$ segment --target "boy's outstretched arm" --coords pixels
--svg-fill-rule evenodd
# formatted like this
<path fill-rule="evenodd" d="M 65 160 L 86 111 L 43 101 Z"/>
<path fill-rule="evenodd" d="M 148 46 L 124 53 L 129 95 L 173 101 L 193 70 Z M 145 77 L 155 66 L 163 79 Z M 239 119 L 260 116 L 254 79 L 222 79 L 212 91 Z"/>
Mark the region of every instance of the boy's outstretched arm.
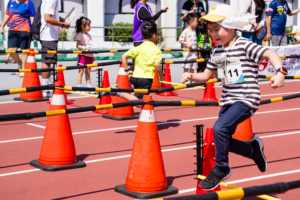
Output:
<path fill-rule="evenodd" d="M 181 77 L 181 83 L 186 83 L 188 81 L 193 81 L 199 83 L 206 83 L 212 76 L 216 71 L 217 70 L 204 69 L 206 70 L 202 73 L 187 73 L 189 72 L 184 73 Z"/>
<path fill-rule="evenodd" d="M 268 51 L 265 51 L 262 57 L 264 59 L 268 59 L 274 68 L 276 70 L 283 65 L 282 64 L 280 57 L 277 53 L 270 50 L 266 50 Z M 284 85 L 285 75 L 279 72 L 274 77 L 270 79 L 270 81 L 269 85 L 274 89 L 285 86 Z"/>
<path fill-rule="evenodd" d="M 161 65 L 159 62 L 155 62 L 155 68 L 157 72 L 160 77 L 160 81 L 164 81 L 164 78 Z"/>
<path fill-rule="evenodd" d="M 122 57 L 122 63 L 125 69 L 125 70 L 129 70 L 130 69 L 128 65 L 128 60 L 126 59 L 131 58 L 125 54 L 123 54 Z M 133 72 L 131 71 L 127 71 L 127 74 L 130 78 L 132 76 Z"/>

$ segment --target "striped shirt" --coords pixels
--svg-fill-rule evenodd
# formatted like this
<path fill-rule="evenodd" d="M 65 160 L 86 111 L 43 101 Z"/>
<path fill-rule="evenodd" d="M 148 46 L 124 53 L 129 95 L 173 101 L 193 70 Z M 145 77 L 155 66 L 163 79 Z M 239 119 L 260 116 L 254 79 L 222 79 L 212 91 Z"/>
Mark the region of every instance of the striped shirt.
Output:
<path fill-rule="evenodd" d="M 260 92 L 258 84 L 258 65 L 261 61 L 264 53 L 267 49 L 250 41 L 245 38 L 241 37 L 232 45 L 234 46 L 224 48 L 224 46 L 218 45 L 213 49 L 214 55 L 215 56 L 225 55 L 228 50 L 227 58 L 234 57 L 239 57 L 245 81 L 244 83 L 241 83 L 226 85 L 223 86 L 222 94 L 222 98 L 220 102 L 221 106 L 234 104 L 236 102 L 241 102 L 256 111 L 259 107 L 260 99 Z M 209 59 L 207 66 L 208 69 L 213 70 L 217 70 L 217 65 L 213 63 Z"/>

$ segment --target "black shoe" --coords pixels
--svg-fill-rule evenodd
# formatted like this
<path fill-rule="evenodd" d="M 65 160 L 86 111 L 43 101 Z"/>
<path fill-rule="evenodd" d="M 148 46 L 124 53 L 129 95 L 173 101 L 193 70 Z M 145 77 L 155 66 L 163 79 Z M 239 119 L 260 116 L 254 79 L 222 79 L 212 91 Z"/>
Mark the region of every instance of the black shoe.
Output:
<path fill-rule="evenodd" d="M 212 169 L 210 173 L 207 177 L 207 178 L 200 182 L 200 184 L 199 184 L 202 189 L 208 191 L 215 189 L 219 184 L 221 182 L 226 179 L 227 179 L 231 176 L 232 172 L 231 168 L 228 167 L 227 171 L 225 173 L 221 172 L 214 168 Z"/>
<path fill-rule="evenodd" d="M 253 158 L 252 158 L 257 165 L 259 169 L 261 172 L 265 172 L 267 169 L 267 161 L 264 154 L 264 146 L 262 140 L 260 138 L 256 137 L 250 144 L 253 148 L 255 150 L 255 154 Z"/>

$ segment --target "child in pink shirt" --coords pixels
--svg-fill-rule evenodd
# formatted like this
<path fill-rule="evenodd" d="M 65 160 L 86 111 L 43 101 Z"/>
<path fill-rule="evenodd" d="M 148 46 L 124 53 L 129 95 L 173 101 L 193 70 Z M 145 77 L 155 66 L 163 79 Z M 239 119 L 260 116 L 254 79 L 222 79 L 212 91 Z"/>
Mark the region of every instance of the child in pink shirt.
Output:
<path fill-rule="evenodd" d="M 85 17 L 82 17 L 76 21 L 76 31 L 77 35 L 76 37 L 78 50 L 85 51 L 92 51 L 92 38 L 90 34 L 88 32 L 90 31 L 91 27 L 91 20 Z M 82 81 L 82 77 L 84 72 L 85 70 L 85 72 L 87 87 L 92 87 L 91 84 L 90 71 L 89 67 L 84 69 L 79 69 L 79 71 L 77 79 L 78 87 L 81 87 Z M 83 65 L 92 64 L 94 60 L 93 54 L 79 54 L 78 57 L 78 65 Z M 88 93 L 90 92 L 85 92 Z"/>

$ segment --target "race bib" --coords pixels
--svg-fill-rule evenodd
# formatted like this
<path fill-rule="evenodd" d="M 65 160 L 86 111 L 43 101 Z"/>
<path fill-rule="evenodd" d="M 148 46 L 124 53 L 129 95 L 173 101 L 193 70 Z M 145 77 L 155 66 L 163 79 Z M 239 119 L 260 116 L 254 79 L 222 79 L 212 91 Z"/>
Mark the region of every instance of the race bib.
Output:
<path fill-rule="evenodd" d="M 228 58 L 227 61 L 227 65 L 225 68 L 225 81 L 226 85 L 234 84 L 243 83 L 245 82 L 240 61 L 240 59 L 238 58 Z"/>

